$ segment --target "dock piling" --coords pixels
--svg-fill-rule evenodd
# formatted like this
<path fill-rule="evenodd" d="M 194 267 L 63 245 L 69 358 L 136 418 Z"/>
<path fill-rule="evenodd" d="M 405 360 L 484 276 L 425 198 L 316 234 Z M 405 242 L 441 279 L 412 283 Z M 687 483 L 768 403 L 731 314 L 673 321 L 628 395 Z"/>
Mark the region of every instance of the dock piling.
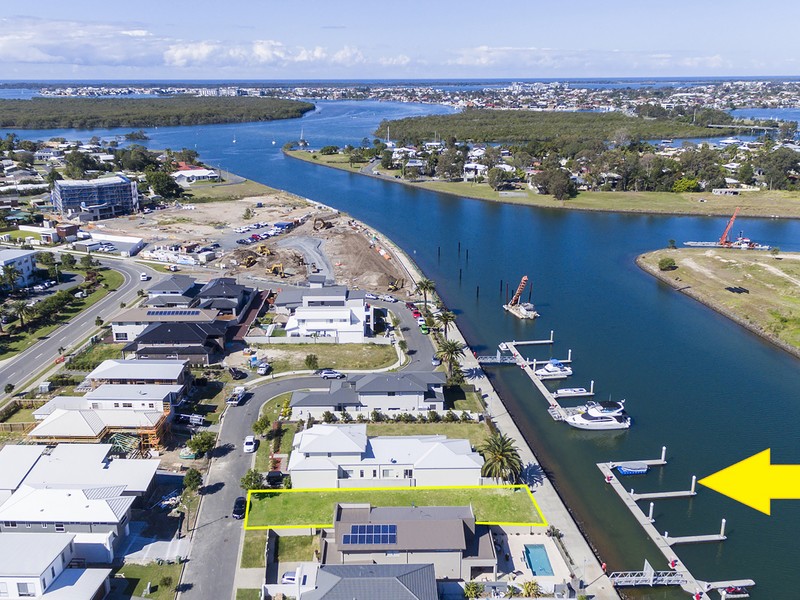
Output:
<path fill-rule="evenodd" d="M 693 494 L 697 493 L 695 491 L 697 478 L 694 474 L 692 477 L 691 492 Z"/>
<path fill-rule="evenodd" d="M 666 446 L 662 446 L 661 461 L 662 463 L 666 463 L 666 459 L 665 461 L 666 455 L 666 450 L 667 450 Z"/>
<path fill-rule="evenodd" d="M 721 521 L 721 524 L 720 537 L 725 537 L 726 520 L 724 517 Z"/>
<path fill-rule="evenodd" d="M 653 515 L 654 509 L 654 503 L 650 501 L 649 508 L 648 519 L 652 524 L 654 521 Z"/>

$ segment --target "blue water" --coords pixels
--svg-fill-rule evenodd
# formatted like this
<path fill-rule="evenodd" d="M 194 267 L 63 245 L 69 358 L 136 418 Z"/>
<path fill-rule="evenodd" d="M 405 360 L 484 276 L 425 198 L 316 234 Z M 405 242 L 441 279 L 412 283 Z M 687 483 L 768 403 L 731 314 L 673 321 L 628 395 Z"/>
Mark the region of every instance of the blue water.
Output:
<path fill-rule="evenodd" d="M 524 545 L 525 551 L 525 559 L 528 566 L 535 576 L 553 576 L 554 574 L 544 545 L 536 544 Z"/>
<path fill-rule="evenodd" d="M 443 107 L 374 102 L 320 102 L 319 109 L 295 121 L 148 130 L 150 148 L 196 147 L 204 160 L 262 182 L 336 207 L 384 232 L 408 252 L 435 283 L 473 349 L 493 353 L 501 340 L 543 338 L 554 328 L 557 341 L 551 355 L 562 359 L 572 347 L 575 373 L 568 386 L 586 386 L 594 378 L 599 399 L 625 399 L 635 425 L 619 434 L 574 431 L 548 417 L 545 403 L 518 368 L 498 368 L 488 371 L 510 412 L 610 570 L 638 569 L 646 557 L 657 569 L 667 566 L 595 467 L 595 462 L 655 458 L 666 444 L 670 464 L 636 480 L 637 492 L 687 489 L 692 475 L 704 476 L 771 446 L 775 463 L 799 463 L 796 427 L 800 414 L 798 361 L 701 305 L 642 273 L 633 262 L 637 254 L 677 241 L 718 239 L 728 219 L 571 212 L 491 203 L 439 194 L 285 158 L 279 150 L 283 142 L 299 138 L 301 127 L 313 146 L 359 142 L 383 119 L 449 111 Z M 771 518 L 701 487 L 695 499 L 655 502 L 656 527 L 677 536 L 715 532 L 727 517 L 729 540 L 721 544 L 682 546 L 676 550 L 682 561 L 702 580 L 751 577 L 758 582 L 753 598 L 785 598 L 787 573 L 793 573 L 797 555 L 795 530 L 800 520 L 800 502 L 775 501 Z M 800 221 L 739 218 L 735 226 L 751 238 L 787 250 L 800 250 Z M 531 324 L 518 321 L 500 309 L 508 285 L 512 291 L 524 273 L 533 281 L 533 299 L 542 317 Z M 112 136 L 126 130 L 18 132 L 28 138 Z M 667 592 L 645 591 L 645 598 L 666 597 Z M 536 350 L 539 359 L 551 356 L 547 347 Z"/>

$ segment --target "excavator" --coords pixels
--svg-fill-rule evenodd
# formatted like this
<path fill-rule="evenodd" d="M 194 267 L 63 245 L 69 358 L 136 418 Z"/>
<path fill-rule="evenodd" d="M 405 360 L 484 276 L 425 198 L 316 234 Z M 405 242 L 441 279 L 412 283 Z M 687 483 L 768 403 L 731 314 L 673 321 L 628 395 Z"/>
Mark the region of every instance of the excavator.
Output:
<path fill-rule="evenodd" d="M 404 284 L 404 279 L 401 278 L 396 280 L 390 280 L 388 288 L 388 291 L 392 292 L 397 291 L 403 288 Z"/>
<path fill-rule="evenodd" d="M 242 263 L 244 267 L 250 267 L 254 265 L 257 261 L 257 260 L 254 256 L 250 255 L 248 255 L 243 261 L 243 263 Z"/>
<path fill-rule="evenodd" d="M 272 255 L 272 251 L 264 244 L 260 244 L 256 247 L 256 251 L 262 256 L 268 256 Z"/>
<path fill-rule="evenodd" d="M 274 275 L 278 275 L 282 278 L 285 278 L 287 276 L 284 271 L 282 263 L 276 263 L 270 267 L 270 272 Z"/>
<path fill-rule="evenodd" d="M 326 229 L 333 227 L 332 223 L 321 218 L 315 218 L 312 226 L 315 231 Z"/>

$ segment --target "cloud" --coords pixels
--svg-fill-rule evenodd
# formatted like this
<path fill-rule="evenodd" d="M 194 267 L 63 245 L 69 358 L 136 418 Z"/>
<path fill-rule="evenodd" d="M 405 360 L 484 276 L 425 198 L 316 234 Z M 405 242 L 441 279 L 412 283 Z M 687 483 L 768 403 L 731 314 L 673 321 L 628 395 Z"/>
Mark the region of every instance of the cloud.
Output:
<path fill-rule="evenodd" d="M 345 66 L 352 66 L 366 62 L 362 52 L 357 48 L 349 46 L 345 46 L 340 50 L 333 54 L 331 58 L 331 62 Z"/>

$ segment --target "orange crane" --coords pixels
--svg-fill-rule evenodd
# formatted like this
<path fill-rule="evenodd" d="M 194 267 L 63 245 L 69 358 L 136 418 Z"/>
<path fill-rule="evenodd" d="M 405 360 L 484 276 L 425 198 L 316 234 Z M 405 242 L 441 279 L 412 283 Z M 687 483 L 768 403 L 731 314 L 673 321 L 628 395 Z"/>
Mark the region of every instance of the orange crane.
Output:
<path fill-rule="evenodd" d="M 509 305 L 510 306 L 514 306 L 518 304 L 521 295 L 527 285 L 528 281 L 528 276 L 523 276 L 519 285 Z"/>
<path fill-rule="evenodd" d="M 732 244 L 728 238 L 729 233 L 733 226 L 739 211 L 741 207 L 736 207 L 736 208 L 725 229 L 722 235 L 719 240 L 720 246 L 729 246 Z"/>

